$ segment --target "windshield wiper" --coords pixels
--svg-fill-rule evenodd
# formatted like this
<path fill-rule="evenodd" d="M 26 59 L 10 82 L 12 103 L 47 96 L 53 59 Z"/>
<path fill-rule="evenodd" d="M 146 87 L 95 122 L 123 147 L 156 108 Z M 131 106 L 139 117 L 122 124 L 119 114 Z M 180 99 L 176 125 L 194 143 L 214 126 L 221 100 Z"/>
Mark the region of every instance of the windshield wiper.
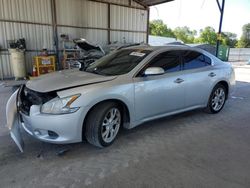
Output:
<path fill-rule="evenodd" d="M 104 76 L 108 76 L 107 75 L 101 72 L 96 69 L 91 70 L 91 71 L 86 69 L 83 71 L 96 74 Z"/>

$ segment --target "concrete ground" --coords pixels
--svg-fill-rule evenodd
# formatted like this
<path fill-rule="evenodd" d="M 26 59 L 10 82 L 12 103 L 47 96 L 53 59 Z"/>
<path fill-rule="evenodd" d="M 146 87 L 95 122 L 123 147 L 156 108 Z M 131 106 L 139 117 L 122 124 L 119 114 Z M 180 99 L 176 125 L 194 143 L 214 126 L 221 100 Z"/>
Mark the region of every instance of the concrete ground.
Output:
<path fill-rule="evenodd" d="M 236 70 L 237 85 L 235 91 L 227 102 L 224 109 L 218 115 L 210 115 L 198 110 L 150 122 L 131 130 L 124 130 L 120 133 L 116 142 L 110 147 L 103 149 L 98 149 L 86 143 L 66 145 L 56 145 L 40 142 L 25 134 L 25 153 L 21 154 L 9 136 L 7 130 L 4 126 L 5 122 L 5 105 L 8 98 L 11 94 L 11 88 L 0 88 L 0 187 L 21 187 L 25 188 L 32 187 L 91 187 L 95 188 L 102 187 L 125 187 L 146 187 L 193 188 L 197 187 L 216 188 L 250 188 L 250 88 L 250 68 L 238 66 Z M 69 151 L 60 157 L 55 153 L 63 149 Z"/>

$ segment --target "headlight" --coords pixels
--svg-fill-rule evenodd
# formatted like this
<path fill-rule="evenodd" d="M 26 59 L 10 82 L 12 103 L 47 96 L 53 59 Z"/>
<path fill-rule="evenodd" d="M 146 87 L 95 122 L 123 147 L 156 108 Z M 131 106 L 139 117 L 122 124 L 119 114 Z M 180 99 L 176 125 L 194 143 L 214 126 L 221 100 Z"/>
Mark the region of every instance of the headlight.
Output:
<path fill-rule="evenodd" d="M 41 109 L 41 113 L 52 114 L 64 114 L 76 112 L 79 108 L 80 107 L 70 107 L 70 106 L 80 95 L 79 93 L 78 95 L 68 96 L 70 97 L 61 98 L 57 97 L 53 99 L 42 105 Z"/>

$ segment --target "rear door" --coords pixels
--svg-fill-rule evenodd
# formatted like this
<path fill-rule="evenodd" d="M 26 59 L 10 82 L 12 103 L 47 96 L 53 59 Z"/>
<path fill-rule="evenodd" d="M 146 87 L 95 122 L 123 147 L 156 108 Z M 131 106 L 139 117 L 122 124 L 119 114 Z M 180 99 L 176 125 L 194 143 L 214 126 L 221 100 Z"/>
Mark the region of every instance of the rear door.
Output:
<path fill-rule="evenodd" d="M 183 64 L 183 73 L 185 77 L 186 87 L 186 92 L 185 99 L 186 107 L 190 107 L 202 105 L 205 105 L 210 94 L 211 87 L 213 84 L 216 77 L 216 73 L 213 70 L 212 62 L 210 58 L 200 52 L 185 50 L 186 51 L 181 51 L 181 55 Z"/>
<path fill-rule="evenodd" d="M 185 89 L 185 83 L 182 77 L 180 56 L 178 51 L 171 51 L 162 53 L 157 56 L 144 67 L 138 75 L 134 78 L 135 94 L 135 108 L 138 121 L 139 120 L 145 119 L 166 113 L 174 111 L 181 109 L 184 105 Z M 142 75 L 147 67 L 160 67 L 164 69 L 165 73 L 161 75 L 147 76 Z"/>

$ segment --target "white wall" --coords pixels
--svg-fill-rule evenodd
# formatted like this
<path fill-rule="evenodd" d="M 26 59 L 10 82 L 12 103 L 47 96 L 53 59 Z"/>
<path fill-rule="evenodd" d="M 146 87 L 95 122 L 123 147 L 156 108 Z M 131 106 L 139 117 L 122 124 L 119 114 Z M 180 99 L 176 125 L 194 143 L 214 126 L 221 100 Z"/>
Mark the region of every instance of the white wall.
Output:
<path fill-rule="evenodd" d="M 10 64 L 8 51 L 5 50 L 8 48 L 8 40 L 18 39 L 21 38 L 25 38 L 26 40 L 27 49 L 32 50 L 36 50 L 41 49 L 44 45 L 49 49 L 53 50 L 52 27 L 48 25 L 50 25 L 52 21 L 51 18 L 51 11 L 50 0 L 0 0 L 0 49 L 4 49 L 4 51 L 0 51 L 0 79 L 11 77 L 13 76 L 12 68 Z M 31 52 L 26 52 L 26 66 L 28 71 L 31 71 L 32 61 L 32 56 L 37 53 Z M 38 25 L 28 24 L 29 22 L 42 23 Z M 18 23 L 19 21 L 24 23 Z"/>
<path fill-rule="evenodd" d="M 231 48 L 229 54 L 229 61 L 242 61 L 246 62 L 246 61 L 250 60 L 250 48 Z"/>

